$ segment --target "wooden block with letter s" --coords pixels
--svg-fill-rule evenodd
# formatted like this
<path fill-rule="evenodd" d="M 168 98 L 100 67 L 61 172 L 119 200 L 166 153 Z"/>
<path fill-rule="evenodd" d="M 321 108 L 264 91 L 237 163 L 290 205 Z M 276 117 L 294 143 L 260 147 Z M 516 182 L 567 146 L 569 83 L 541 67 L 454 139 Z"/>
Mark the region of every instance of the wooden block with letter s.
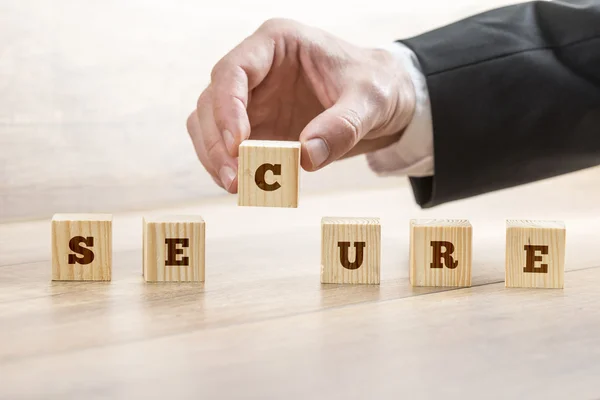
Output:
<path fill-rule="evenodd" d="M 472 227 L 469 221 L 463 220 L 431 219 L 427 220 L 410 220 L 410 281 L 413 286 L 452 287 L 471 287 L 472 247 Z"/>
<path fill-rule="evenodd" d="M 246 140 L 239 145 L 238 171 L 238 206 L 285 207 L 298 207 L 300 163 L 300 155 L 301 143 L 294 141 L 278 141 Z"/>
<path fill-rule="evenodd" d="M 381 227 L 379 218 L 347 218 L 323 217 L 321 224 L 322 235 L 321 254 L 321 283 L 360 284 L 380 284 L 381 233 Z"/>
<path fill-rule="evenodd" d="M 564 222 L 558 221 L 506 220 L 506 264 L 505 287 L 545 288 L 564 288 L 564 275 L 566 230 Z"/>
<path fill-rule="evenodd" d="M 55 214 L 52 219 L 52 280 L 57 281 L 110 281 L 112 276 L 112 215 L 108 214 Z"/>
<path fill-rule="evenodd" d="M 143 221 L 144 226 L 143 233 L 143 275 L 146 282 L 204 282 L 205 278 L 205 223 L 202 217 L 193 215 L 180 216 L 146 217 Z"/>

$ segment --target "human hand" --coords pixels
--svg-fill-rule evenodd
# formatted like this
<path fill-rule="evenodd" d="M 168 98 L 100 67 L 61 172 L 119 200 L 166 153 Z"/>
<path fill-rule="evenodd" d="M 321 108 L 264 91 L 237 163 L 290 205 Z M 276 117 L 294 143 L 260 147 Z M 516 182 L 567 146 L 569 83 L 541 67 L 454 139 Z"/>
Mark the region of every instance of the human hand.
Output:
<path fill-rule="evenodd" d="M 239 143 L 247 139 L 301 141 L 301 166 L 308 171 L 315 171 L 339 159 L 369 152 L 388 146 L 399 139 L 412 117 L 415 105 L 415 93 L 410 77 L 401 64 L 390 52 L 382 49 L 363 48 L 350 44 L 323 31 L 291 20 L 276 19 L 265 22 L 260 28 L 221 59 L 212 70 L 210 84 L 199 97 L 196 110 L 188 117 L 187 127 L 199 159 L 216 183 L 232 193 L 237 193 L 237 160 Z"/>

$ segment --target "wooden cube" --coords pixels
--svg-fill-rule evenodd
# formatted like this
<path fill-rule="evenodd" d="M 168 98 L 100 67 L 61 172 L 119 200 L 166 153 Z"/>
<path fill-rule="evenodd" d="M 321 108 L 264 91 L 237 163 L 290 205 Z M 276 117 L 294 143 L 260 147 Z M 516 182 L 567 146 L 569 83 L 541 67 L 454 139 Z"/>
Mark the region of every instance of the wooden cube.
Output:
<path fill-rule="evenodd" d="M 413 286 L 448 287 L 471 287 L 472 247 L 472 225 L 466 220 L 427 219 L 429 220 L 410 220 L 410 281 Z"/>
<path fill-rule="evenodd" d="M 57 281 L 110 281 L 112 269 L 112 215 L 108 214 L 55 214 L 52 219 L 52 280 Z"/>
<path fill-rule="evenodd" d="M 300 142 L 290 141 L 274 141 L 246 140 L 240 144 L 238 164 L 238 206 L 288 207 L 297 207 L 299 194 L 300 152 L 301 146 Z"/>
<path fill-rule="evenodd" d="M 347 218 L 323 217 L 321 224 L 322 234 L 321 257 L 321 283 L 364 284 L 380 284 L 381 227 L 379 218 Z"/>
<path fill-rule="evenodd" d="M 146 282 L 204 282 L 205 278 L 205 222 L 201 216 L 188 215 L 182 216 L 146 217 L 143 221 L 144 225 L 143 236 L 143 275 Z"/>
<path fill-rule="evenodd" d="M 556 221 L 506 220 L 506 254 L 505 287 L 545 288 L 564 288 L 564 271 L 566 230 L 563 222 Z"/>

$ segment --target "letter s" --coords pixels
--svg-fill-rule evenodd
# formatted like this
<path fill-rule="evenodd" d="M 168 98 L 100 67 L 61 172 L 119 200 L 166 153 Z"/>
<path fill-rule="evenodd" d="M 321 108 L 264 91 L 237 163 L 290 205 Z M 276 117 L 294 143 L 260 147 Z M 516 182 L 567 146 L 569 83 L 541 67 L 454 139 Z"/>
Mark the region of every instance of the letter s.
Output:
<path fill-rule="evenodd" d="M 94 243 L 94 238 L 90 237 L 74 236 L 69 242 L 69 249 L 77 254 L 68 254 L 68 264 L 90 264 L 94 259 L 94 253 L 90 249 L 81 246 L 81 242 L 82 243 L 89 247 L 93 247 Z M 81 257 L 77 256 L 78 253 Z"/>

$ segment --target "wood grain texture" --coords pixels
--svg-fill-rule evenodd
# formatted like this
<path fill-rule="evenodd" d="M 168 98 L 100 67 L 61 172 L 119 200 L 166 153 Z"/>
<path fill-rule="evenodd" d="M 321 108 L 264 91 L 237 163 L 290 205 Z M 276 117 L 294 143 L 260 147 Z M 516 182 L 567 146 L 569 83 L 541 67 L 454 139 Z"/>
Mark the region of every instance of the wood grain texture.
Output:
<path fill-rule="evenodd" d="M 146 277 L 145 276 L 146 254 L 146 247 L 147 233 L 147 229 L 146 216 L 142 217 L 142 261 L 141 266 L 142 276 Z"/>
<path fill-rule="evenodd" d="M 147 282 L 204 282 L 205 278 L 205 223 L 202 217 L 195 215 L 184 215 L 180 216 L 144 217 L 143 276 Z"/>
<path fill-rule="evenodd" d="M 51 222 L 52 260 L 52 280 L 57 281 L 110 281 L 112 274 L 112 215 L 106 214 L 55 214 Z"/>
<path fill-rule="evenodd" d="M 299 209 L 237 207 L 234 196 L 157 210 L 113 215 L 113 278 L 111 282 L 50 282 L 49 219 L 0 225 L 0 399 L 179 399 L 218 398 L 301 399 L 312 398 L 351 399 L 396 398 L 399 393 L 410 394 L 411 399 L 520 398 L 534 399 L 597 398 L 600 369 L 599 307 L 600 255 L 596 250 L 600 220 L 600 187 L 573 181 L 554 180 L 444 205 L 434 209 L 418 209 L 408 188 L 307 195 Z M 504 289 L 505 217 L 517 214 L 537 219 L 561 219 L 569 228 L 564 291 Z M 472 288 L 412 287 L 409 281 L 409 219 L 435 219 L 450 215 L 464 216 L 476 229 L 474 237 Z M 146 284 L 140 274 L 142 259 L 142 216 L 202 214 L 208 225 L 206 283 Z M 321 216 L 325 215 L 372 215 L 381 219 L 381 285 L 326 285 L 319 282 Z"/>
<path fill-rule="evenodd" d="M 553 288 L 564 288 L 564 281 L 566 236 L 566 230 L 564 222 L 560 221 L 506 220 L 506 272 L 505 281 L 506 287 Z"/>
<path fill-rule="evenodd" d="M 300 142 L 246 140 L 239 146 L 238 171 L 238 206 L 279 207 L 298 207 L 298 202 L 300 186 Z"/>
<path fill-rule="evenodd" d="M 360 284 L 380 284 L 381 246 L 381 227 L 379 218 L 341 217 L 324 217 L 321 222 L 321 283 Z"/>
<path fill-rule="evenodd" d="M 472 250 L 472 226 L 468 220 L 448 220 L 434 219 L 432 220 L 410 220 L 410 269 L 411 285 L 416 286 L 466 287 L 471 286 Z"/>
<path fill-rule="evenodd" d="M 0 348 L 0 372 L 3 378 L 0 397 L 10 399 L 125 398 L 280 398 L 303 399 L 316 397 L 365 399 L 392 398 L 401 390 L 418 399 L 510 398 L 549 399 L 598 397 L 597 379 L 600 369 L 597 332 L 600 327 L 598 280 L 600 268 L 568 272 L 569 290 L 565 297 L 552 290 L 536 296 L 523 289 L 506 290 L 501 283 L 398 299 L 362 299 L 350 304 L 355 286 L 339 287 L 327 296 L 341 305 L 325 307 L 318 312 L 301 312 L 290 304 L 293 282 L 274 302 L 268 291 L 247 291 L 236 318 L 232 313 L 236 307 L 227 307 L 225 292 L 233 293 L 241 287 L 202 292 L 173 285 L 145 286 L 161 292 L 143 290 L 131 280 L 93 288 L 93 293 L 84 297 L 84 288 L 65 293 L 57 287 L 57 296 L 47 305 L 40 299 L 35 310 L 31 292 L 23 305 L 0 304 L 1 338 L 12 345 Z M 22 325 L 26 319 L 45 327 L 43 338 L 27 329 L 18 334 L 10 329 Z M 279 303 L 280 316 L 272 319 L 259 314 L 262 305 Z M 431 385 L 427 373 L 451 362 L 453 367 L 440 374 L 436 385 Z M 347 379 L 355 372 L 360 359 L 361 379 Z M 344 385 L 330 385 L 333 380 L 343 379 Z M 65 334 L 74 341 L 67 343 L 58 334 Z M 306 298 L 296 305 L 307 304 Z"/>

